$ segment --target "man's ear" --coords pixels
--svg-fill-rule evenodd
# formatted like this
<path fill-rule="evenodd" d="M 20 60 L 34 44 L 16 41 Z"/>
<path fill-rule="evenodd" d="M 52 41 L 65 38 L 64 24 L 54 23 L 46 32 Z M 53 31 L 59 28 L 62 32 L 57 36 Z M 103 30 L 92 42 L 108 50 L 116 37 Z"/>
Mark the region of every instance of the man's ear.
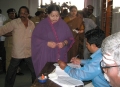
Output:
<path fill-rule="evenodd" d="M 94 47 L 98 47 L 94 44 L 90 44 Z"/>

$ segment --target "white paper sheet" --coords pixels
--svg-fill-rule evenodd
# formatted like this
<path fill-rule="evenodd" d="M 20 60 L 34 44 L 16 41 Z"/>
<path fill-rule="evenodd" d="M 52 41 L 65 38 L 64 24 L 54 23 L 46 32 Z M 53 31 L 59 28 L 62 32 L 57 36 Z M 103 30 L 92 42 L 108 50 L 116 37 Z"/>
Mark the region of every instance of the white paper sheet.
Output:
<path fill-rule="evenodd" d="M 52 72 L 51 75 L 54 74 L 52 75 L 57 74 L 57 78 L 55 79 L 56 78 L 52 78 L 50 77 L 49 79 L 61 86 L 64 87 L 73 87 L 83 85 L 85 84 L 80 80 L 75 79 L 71 77 L 65 72 L 64 73 L 64 69 L 63 71 L 57 64 L 55 71 L 56 72 Z M 72 65 L 73 68 L 73 64 L 70 63 L 70 64 L 67 64 L 71 66 Z M 74 65 L 74 67 L 75 67 L 75 66 Z M 78 69 L 78 66 L 77 67 Z M 80 66 L 79 65 L 79 67 L 80 67 Z"/>
<path fill-rule="evenodd" d="M 78 65 L 71 63 L 67 63 L 67 65 L 73 68 L 80 68 L 82 66 Z M 59 64 L 57 63 L 52 64 L 55 66 L 59 66 Z"/>

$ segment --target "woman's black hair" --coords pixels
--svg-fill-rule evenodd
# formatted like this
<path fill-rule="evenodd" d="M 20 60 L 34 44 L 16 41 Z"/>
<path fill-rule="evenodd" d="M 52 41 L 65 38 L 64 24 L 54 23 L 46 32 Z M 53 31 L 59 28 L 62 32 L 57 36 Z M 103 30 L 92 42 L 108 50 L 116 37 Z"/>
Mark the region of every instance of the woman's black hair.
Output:
<path fill-rule="evenodd" d="M 60 14 L 60 9 L 58 5 L 52 4 L 49 6 L 48 5 L 47 12 L 49 14 L 53 11 L 58 11 Z"/>
<path fill-rule="evenodd" d="M 74 8 L 78 9 L 77 8 L 76 6 L 70 6 L 69 11 L 70 11 Z"/>

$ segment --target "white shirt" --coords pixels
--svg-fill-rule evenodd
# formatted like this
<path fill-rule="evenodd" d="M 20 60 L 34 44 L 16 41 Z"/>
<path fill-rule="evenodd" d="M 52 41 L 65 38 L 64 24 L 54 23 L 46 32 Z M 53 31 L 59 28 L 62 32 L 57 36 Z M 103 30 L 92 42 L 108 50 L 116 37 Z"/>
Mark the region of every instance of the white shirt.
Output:
<path fill-rule="evenodd" d="M 4 15 L 0 14 L 0 27 L 4 25 L 2 24 L 6 21 L 6 17 Z M 0 41 L 5 41 L 5 37 L 4 36 L 0 36 Z"/>
<path fill-rule="evenodd" d="M 85 27 L 85 32 L 87 32 L 89 30 L 96 28 L 97 26 L 93 20 L 89 18 L 83 18 L 84 23 Z"/>

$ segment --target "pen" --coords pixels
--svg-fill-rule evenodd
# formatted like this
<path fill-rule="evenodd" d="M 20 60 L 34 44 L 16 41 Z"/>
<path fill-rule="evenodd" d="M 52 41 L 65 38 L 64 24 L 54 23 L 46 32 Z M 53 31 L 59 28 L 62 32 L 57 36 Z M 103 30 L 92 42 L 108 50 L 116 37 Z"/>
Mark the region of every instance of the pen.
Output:
<path fill-rule="evenodd" d="M 79 54 L 75 56 L 77 57 L 76 58 L 80 55 Z"/>

